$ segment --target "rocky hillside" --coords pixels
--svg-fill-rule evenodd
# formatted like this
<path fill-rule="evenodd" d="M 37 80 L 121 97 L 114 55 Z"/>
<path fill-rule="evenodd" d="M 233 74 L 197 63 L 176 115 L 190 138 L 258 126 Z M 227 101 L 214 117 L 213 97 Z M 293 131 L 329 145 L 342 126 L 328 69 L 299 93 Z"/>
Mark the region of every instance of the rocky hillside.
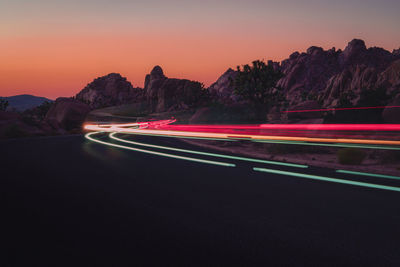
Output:
<path fill-rule="evenodd" d="M 322 47 L 311 46 L 306 52 L 295 52 L 281 62 L 268 62 L 282 72 L 285 76 L 276 84 L 283 89 L 288 102 L 289 109 L 310 109 L 361 106 L 384 106 L 397 103 L 395 99 L 400 99 L 400 54 L 399 49 L 392 52 L 376 47 L 367 48 L 363 40 L 354 39 L 342 50 L 333 48 L 325 51 Z M 235 76 L 235 71 L 229 69 L 209 89 L 221 102 L 226 103 L 226 99 L 235 99 L 234 90 L 227 81 Z M 400 117 L 398 110 L 388 110 L 383 113 L 388 117 L 390 112 L 392 118 L 397 115 L 391 114 L 395 112 Z M 315 117 L 315 114 L 305 114 L 306 117 Z M 393 119 L 386 119 L 392 121 Z"/>
<path fill-rule="evenodd" d="M 337 106 L 340 98 L 350 91 L 359 96 L 362 90 L 370 90 L 382 87 L 386 88 L 388 94 L 399 92 L 400 86 L 400 51 L 395 49 L 392 53 L 381 48 L 373 47 L 367 48 L 363 40 L 353 39 L 346 47 L 343 51 L 334 49 L 325 50 L 320 47 L 313 46 L 308 48 L 306 52 L 294 52 L 286 59 L 281 62 L 270 62 L 286 75 L 278 82 L 278 86 L 283 88 L 289 101 L 291 106 L 298 104 L 307 100 L 314 99 L 322 101 L 322 106 L 327 107 L 333 107 Z M 227 81 L 229 77 L 234 77 L 235 71 L 229 69 L 209 89 L 214 92 L 219 98 L 233 97 L 233 89 Z M 350 100 L 355 106 L 360 99 L 357 97 Z"/>

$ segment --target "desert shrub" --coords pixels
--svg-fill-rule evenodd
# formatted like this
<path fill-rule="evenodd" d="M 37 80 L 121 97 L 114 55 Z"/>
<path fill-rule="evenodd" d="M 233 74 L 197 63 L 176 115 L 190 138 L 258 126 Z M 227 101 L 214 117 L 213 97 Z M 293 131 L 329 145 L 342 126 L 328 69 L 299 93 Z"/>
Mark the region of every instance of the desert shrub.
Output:
<path fill-rule="evenodd" d="M 351 165 L 357 165 L 361 164 L 366 157 L 366 153 L 363 151 L 359 149 L 355 148 L 344 148 L 339 150 L 338 150 L 337 154 L 338 160 L 340 164 Z"/>
<path fill-rule="evenodd" d="M 279 105 L 286 100 L 285 96 L 282 91 L 284 90 L 277 86 L 277 82 L 284 76 L 282 72 L 274 68 L 272 64 L 267 64 L 263 61 L 257 60 L 252 62 L 252 66 L 247 64 L 242 67 L 237 66 L 237 74 L 235 78 L 231 80 L 231 85 L 234 89 L 234 94 L 238 96 L 254 105 L 254 106 L 258 112 L 258 116 L 263 117 L 267 111 L 271 108 Z"/>
<path fill-rule="evenodd" d="M 28 136 L 28 133 L 20 128 L 17 124 L 10 124 L 4 131 L 4 136 L 7 138 L 16 138 Z"/>
<path fill-rule="evenodd" d="M 0 111 L 5 111 L 9 105 L 9 102 L 5 99 L 0 98 Z"/>

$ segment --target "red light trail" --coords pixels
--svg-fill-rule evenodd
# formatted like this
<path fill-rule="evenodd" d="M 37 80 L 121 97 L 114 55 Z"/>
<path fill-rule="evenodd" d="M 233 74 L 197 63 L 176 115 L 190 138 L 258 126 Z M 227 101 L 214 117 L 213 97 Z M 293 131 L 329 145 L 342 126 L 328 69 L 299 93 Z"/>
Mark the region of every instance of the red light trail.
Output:
<path fill-rule="evenodd" d="M 400 108 L 400 106 L 378 106 L 374 107 L 361 107 L 343 108 L 336 108 L 320 109 L 302 110 L 293 110 L 283 111 L 283 113 L 294 113 L 311 112 L 317 112 L 332 111 L 336 111 L 355 110 L 361 110 L 376 109 L 395 108 Z"/>
<path fill-rule="evenodd" d="M 212 138 L 225 139 L 244 139 L 253 141 L 268 140 L 297 141 L 323 143 L 345 143 L 400 146 L 400 140 L 382 140 L 361 138 L 336 136 L 337 132 L 350 131 L 385 132 L 400 132 L 400 124 L 272 124 L 250 125 L 170 125 L 177 120 L 172 119 L 170 120 L 164 120 L 145 122 L 118 124 L 88 124 L 83 127 L 87 130 L 96 131 L 126 133 L 146 135 L 154 135 L 174 137 Z M 284 136 L 281 132 L 271 132 L 276 130 L 280 131 L 285 130 L 294 130 L 307 131 L 304 133 L 298 133 L 295 135 L 286 133 Z M 330 132 L 334 137 L 322 137 L 318 136 L 321 131 Z"/>

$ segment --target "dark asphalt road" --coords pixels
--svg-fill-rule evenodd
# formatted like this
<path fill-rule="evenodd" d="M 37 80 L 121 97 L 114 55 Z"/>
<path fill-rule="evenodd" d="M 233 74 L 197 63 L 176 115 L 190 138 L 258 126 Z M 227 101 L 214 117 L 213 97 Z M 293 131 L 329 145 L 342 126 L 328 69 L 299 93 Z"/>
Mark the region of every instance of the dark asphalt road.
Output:
<path fill-rule="evenodd" d="M 400 193 L 256 172 L 251 167 L 278 167 L 236 162 L 236 168 L 214 166 L 166 158 L 104 146 L 86 141 L 83 136 L 71 136 L 0 141 L 1 157 L 1 190 L 2 200 L 1 219 L 5 224 L 2 228 L 1 240 L 3 248 L 0 266 L 161 266 L 264 266 L 268 265 L 311 266 L 335 266 L 342 265 L 365 266 L 400 266 Z M 328 175 L 330 170 L 317 170 L 309 169 L 310 173 Z M 167 140 L 174 146 L 190 147 L 177 140 Z M 162 142 L 158 139 L 141 137 L 149 143 Z M 284 170 L 300 171 L 288 168 Z"/>

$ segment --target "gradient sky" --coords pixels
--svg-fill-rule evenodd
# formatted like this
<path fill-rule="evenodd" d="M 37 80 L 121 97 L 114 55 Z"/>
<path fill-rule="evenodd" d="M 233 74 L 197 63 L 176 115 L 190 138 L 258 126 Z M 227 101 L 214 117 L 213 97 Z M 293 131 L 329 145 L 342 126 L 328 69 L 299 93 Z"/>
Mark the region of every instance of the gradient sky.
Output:
<path fill-rule="evenodd" d="M 198 0 L 148 0 L 144 1 L 120 0 L 0 0 L 0 96 L 5 96 L 26 93 L 53 98 L 74 95 L 95 78 L 111 72 L 119 72 L 136 86 L 143 87 L 144 75 L 149 73 L 154 65 L 161 65 L 168 77 L 186 78 L 200 81 L 208 85 L 216 80 L 227 68 L 248 63 L 256 59 L 282 60 L 295 51 L 303 51 L 312 45 L 342 48 L 353 38 L 365 39 L 367 46 L 380 46 L 391 51 L 400 47 L 400 0 L 337 0 L 333 1 L 317 0 Z"/>

